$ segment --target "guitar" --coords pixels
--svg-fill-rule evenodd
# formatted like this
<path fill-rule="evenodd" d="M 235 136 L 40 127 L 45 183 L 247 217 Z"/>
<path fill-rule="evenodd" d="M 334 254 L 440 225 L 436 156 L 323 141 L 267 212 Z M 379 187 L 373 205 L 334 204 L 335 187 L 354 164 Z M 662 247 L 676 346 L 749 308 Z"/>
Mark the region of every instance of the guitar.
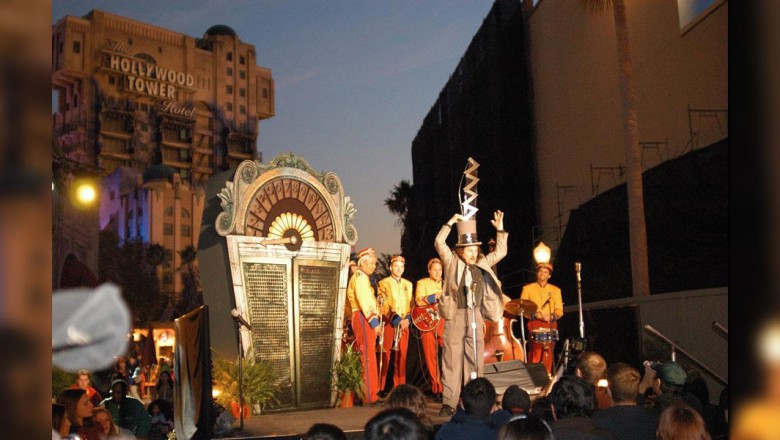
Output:
<path fill-rule="evenodd" d="M 420 331 L 425 332 L 432 331 L 438 326 L 441 321 L 441 318 L 439 314 L 437 304 L 430 304 L 423 306 L 414 306 L 411 311 L 412 322 Z"/>

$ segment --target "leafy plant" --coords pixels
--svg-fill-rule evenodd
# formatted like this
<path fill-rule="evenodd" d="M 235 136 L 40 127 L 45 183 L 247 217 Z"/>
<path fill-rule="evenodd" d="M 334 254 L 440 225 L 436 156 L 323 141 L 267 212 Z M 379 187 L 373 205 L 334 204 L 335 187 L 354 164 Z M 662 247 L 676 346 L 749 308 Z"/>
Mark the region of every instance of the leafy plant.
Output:
<path fill-rule="evenodd" d="M 363 378 L 363 367 L 360 357 L 361 353 L 355 349 L 353 344 L 349 344 L 341 355 L 341 359 L 335 362 L 331 372 L 333 376 L 336 389 L 341 392 L 352 392 L 364 401 L 365 398 L 365 386 Z"/>
<path fill-rule="evenodd" d="M 57 397 L 62 391 L 68 388 L 76 382 L 77 375 L 74 373 L 70 373 L 56 367 L 52 367 L 52 393 L 53 397 Z"/>
<path fill-rule="evenodd" d="M 246 402 L 256 404 L 262 408 L 271 403 L 278 403 L 276 392 L 278 388 L 276 375 L 269 362 L 242 359 L 243 377 L 243 394 Z M 221 406 L 230 407 L 231 402 L 239 402 L 239 379 L 237 362 L 230 361 L 218 355 L 213 357 L 213 376 L 215 387 L 219 389 L 220 393 L 215 399 Z"/>

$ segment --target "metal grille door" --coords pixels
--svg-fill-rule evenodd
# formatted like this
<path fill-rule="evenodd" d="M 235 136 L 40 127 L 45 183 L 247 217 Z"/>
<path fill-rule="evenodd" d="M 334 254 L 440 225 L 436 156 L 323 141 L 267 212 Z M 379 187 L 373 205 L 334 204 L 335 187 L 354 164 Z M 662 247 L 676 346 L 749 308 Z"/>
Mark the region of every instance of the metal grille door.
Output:
<path fill-rule="evenodd" d="M 280 380 L 277 396 L 279 404 L 268 409 L 282 409 L 329 406 L 331 394 L 331 373 L 333 354 L 334 334 L 339 286 L 339 264 L 335 262 L 308 260 L 295 260 L 267 257 L 261 261 L 242 262 L 245 291 L 250 320 L 253 326 L 251 341 L 256 359 L 269 362 Z"/>
<path fill-rule="evenodd" d="M 333 363 L 332 352 L 334 336 L 335 310 L 338 288 L 338 265 L 334 263 L 310 261 L 295 261 L 296 290 L 298 310 L 296 324 L 300 343 L 298 347 L 300 374 L 300 406 L 322 406 L 328 404 L 330 397 L 331 377 L 329 373 Z"/>
<path fill-rule="evenodd" d="M 269 362 L 280 380 L 277 396 L 281 407 L 294 406 L 295 402 L 292 350 L 292 334 L 290 322 L 292 300 L 289 272 L 290 266 L 289 261 L 282 261 L 278 263 L 243 263 L 243 270 L 250 321 L 253 325 L 252 344 L 256 358 Z"/>

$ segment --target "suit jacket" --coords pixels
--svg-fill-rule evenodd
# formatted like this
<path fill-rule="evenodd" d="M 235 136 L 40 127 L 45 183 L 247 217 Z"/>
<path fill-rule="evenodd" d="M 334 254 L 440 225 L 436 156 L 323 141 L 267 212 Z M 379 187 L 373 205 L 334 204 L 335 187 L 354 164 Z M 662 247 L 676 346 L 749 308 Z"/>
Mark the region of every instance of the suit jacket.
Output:
<path fill-rule="evenodd" d="M 507 255 L 507 243 L 508 233 L 504 231 L 497 231 L 495 251 L 485 256 L 480 254 L 475 265 L 482 271 L 485 289 L 480 306 L 480 310 L 483 318 L 496 322 L 503 316 L 503 305 L 501 284 L 491 268 Z M 466 266 L 465 262 L 447 246 L 446 239 L 451 231 L 451 227 L 445 223 L 436 237 L 434 245 L 443 264 L 444 282 L 442 295 L 439 304 L 439 311 L 445 319 L 453 319 L 457 309 L 457 301 L 455 297 Z"/>

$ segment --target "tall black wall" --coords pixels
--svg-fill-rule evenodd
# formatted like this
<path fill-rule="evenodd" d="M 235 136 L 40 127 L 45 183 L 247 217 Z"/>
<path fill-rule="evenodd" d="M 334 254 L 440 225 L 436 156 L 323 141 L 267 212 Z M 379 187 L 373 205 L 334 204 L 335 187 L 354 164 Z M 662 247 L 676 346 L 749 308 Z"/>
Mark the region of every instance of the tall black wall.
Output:
<path fill-rule="evenodd" d="M 217 195 L 225 186 L 227 181 L 232 181 L 236 169 L 232 169 L 212 176 L 206 181 L 206 200 L 202 218 L 201 228 L 198 243 L 198 259 L 204 302 L 209 307 L 210 333 L 210 342 L 213 349 L 217 351 L 228 359 L 235 359 L 238 353 L 236 328 L 230 313 L 231 309 L 235 307 L 235 303 L 230 265 L 227 248 L 226 238 L 218 234 L 215 229 L 216 217 L 221 213 L 220 200 Z"/>
<path fill-rule="evenodd" d="M 477 206 L 478 234 L 487 253 L 487 241 L 496 235 L 490 223 L 493 211 L 499 209 L 505 212 L 505 228 L 509 233 L 509 254 L 497 267 L 507 295 L 518 297 L 532 259 L 532 228 L 537 222 L 537 177 L 534 148 L 533 108 L 526 26 L 520 1 L 500 1 L 495 3 L 425 119 L 412 144 L 413 182 L 413 199 L 409 209 L 407 230 L 402 242 L 402 250 L 407 259 L 405 276 L 414 281 L 427 275 L 426 262 L 436 254 L 432 243 L 441 226 L 455 213 L 460 211 L 458 191 L 467 158 L 472 157 L 480 163 Z M 449 243 L 454 244 L 456 234 L 452 232 Z"/>
<path fill-rule="evenodd" d="M 651 294 L 728 286 L 728 230 L 729 226 L 728 199 L 728 138 L 711 146 L 694 151 L 676 159 L 668 161 L 643 173 L 649 268 Z M 582 287 L 584 303 L 603 300 L 630 297 L 632 293 L 626 186 L 622 184 L 590 200 L 571 212 L 566 230 L 556 256 L 553 282 L 561 287 L 565 304 L 577 304 L 577 294 L 574 261 L 582 262 Z"/>

